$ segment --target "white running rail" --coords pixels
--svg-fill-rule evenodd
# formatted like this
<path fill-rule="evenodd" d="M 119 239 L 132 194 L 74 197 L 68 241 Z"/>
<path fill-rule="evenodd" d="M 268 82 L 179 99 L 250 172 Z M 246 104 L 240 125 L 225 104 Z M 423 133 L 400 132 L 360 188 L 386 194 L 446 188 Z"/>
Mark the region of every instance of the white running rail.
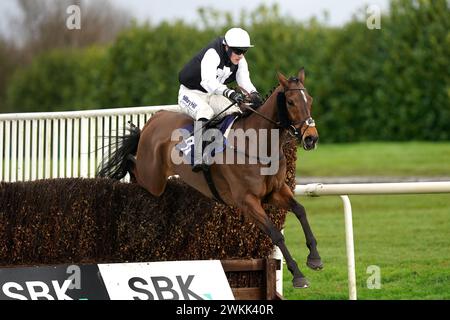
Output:
<path fill-rule="evenodd" d="M 141 129 L 154 112 L 161 110 L 178 110 L 178 105 L 169 105 L 167 106 L 135 107 L 67 112 L 0 114 L 0 181 L 10 182 L 35 180 L 40 179 L 78 177 L 94 177 L 96 169 L 104 155 L 110 151 L 108 144 L 116 136 L 124 134 L 127 122 L 131 121 Z"/>

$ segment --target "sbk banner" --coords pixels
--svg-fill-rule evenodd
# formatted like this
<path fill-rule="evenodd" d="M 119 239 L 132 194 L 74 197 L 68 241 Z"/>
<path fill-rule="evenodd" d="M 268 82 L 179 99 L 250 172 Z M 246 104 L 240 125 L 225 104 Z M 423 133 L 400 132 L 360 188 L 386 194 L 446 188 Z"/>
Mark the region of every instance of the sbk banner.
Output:
<path fill-rule="evenodd" d="M 182 261 L 139 263 L 125 263 L 90 265 L 67 265 L 0 269 L 0 300 L 235 300 L 219 260 L 206 260 L 204 261 Z"/>
<path fill-rule="evenodd" d="M 229 300 L 234 300 L 234 297 L 225 274 L 220 260 L 197 260 L 195 261 L 177 261 L 142 263 L 104 264 L 99 264 L 99 268 L 109 295 L 112 300 Z"/>
<path fill-rule="evenodd" d="M 60 265 L 58 266 L 16 268 L 8 268 L 0 269 L 0 300 L 108 300 L 109 298 L 97 265 Z"/>

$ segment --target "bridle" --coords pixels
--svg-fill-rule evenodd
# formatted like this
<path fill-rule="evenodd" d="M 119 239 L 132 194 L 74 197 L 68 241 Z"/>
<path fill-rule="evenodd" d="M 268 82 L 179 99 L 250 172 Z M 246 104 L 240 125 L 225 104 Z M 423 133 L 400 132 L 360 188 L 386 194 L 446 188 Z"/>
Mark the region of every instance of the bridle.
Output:
<path fill-rule="evenodd" d="M 246 105 L 245 106 L 248 110 L 256 114 L 269 122 L 273 124 L 278 128 L 283 129 L 287 129 L 288 133 L 300 141 L 303 140 L 303 136 L 310 127 L 315 127 L 315 123 L 314 119 L 310 116 L 303 120 L 297 122 L 293 122 L 289 119 L 287 109 L 290 108 L 286 103 L 286 95 L 285 97 L 287 91 L 300 91 L 303 97 L 305 104 L 305 109 L 307 105 L 307 100 L 304 91 L 307 89 L 303 88 L 293 88 L 291 89 L 286 89 L 282 92 L 279 92 L 277 98 L 277 105 L 278 111 L 279 121 L 277 122 L 267 117 L 256 110 Z M 303 124 L 306 124 L 306 128 L 300 133 Z"/>
<path fill-rule="evenodd" d="M 311 127 L 315 127 L 315 122 L 311 116 L 309 116 L 305 119 L 294 123 L 289 119 L 287 112 L 287 108 L 289 108 L 286 103 L 286 97 L 285 95 L 287 91 L 299 90 L 303 97 L 305 104 L 305 109 L 307 106 L 307 101 L 306 96 L 304 92 L 305 88 L 295 88 L 291 89 L 286 89 L 283 91 L 278 93 L 277 99 L 277 103 L 278 115 L 280 121 L 277 122 L 269 118 L 258 111 L 250 107 L 249 104 L 244 103 L 243 106 L 248 110 L 256 114 L 267 121 L 273 124 L 277 128 L 282 129 L 286 129 L 288 133 L 299 141 L 302 141 L 305 133 Z M 231 147 L 231 148 L 236 150 L 235 151 L 243 153 L 246 157 L 250 158 L 252 157 L 245 152 L 243 152 Z M 305 122 L 306 127 L 301 133 L 299 131 Z M 282 158 L 282 154 L 280 154 L 280 159 Z M 260 156 L 255 158 L 260 159 Z M 294 80 L 297 78 L 291 78 Z M 296 128 L 297 125 L 300 128 Z"/>
<path fill-rule="evenodd" d="M 293 123 L 286 114 L 286 119 L 280 120 L 285 122 L 284 129 L 285 127 L 292 136 L 300 140 L 302 140 L 305 133 L 311 127 L 315 127 L 315 122 L 313 118 L 309 115 L 306 119 Z M 285 98 L 286 99 L 285 95 L 287 91 L 300 91 L 301 94 L 305 103 L 305 108 L 307 108 L 307 101 L 306 96 L 304 92 L 307 89 L 303 88 L 293 88 L 284 90 L 283 94 L 284 102 L 284 106 L 286 109 L 291 107 L 286 104 Z M 299 129 L 300 131 L 304 123 L 306 127 L 300 135 Z M 284 107 L 278 102 L 277 98 L 277 106 L 279 109 Z"/>

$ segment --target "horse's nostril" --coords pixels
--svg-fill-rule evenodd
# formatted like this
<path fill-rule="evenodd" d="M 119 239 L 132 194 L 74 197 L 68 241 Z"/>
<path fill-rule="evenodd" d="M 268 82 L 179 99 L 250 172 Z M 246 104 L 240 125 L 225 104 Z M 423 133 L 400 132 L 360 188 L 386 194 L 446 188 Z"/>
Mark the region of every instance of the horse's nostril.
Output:
<path fill-rule="evenodd" d="M 305 138 L 305 143 L 308 145 L 310 145 L 314 143 L 315 141 L 314 137 L 312 136 L 308 136 L 306 137 Z"/>
<path fill-rule="evenodd" d="M 314 147 L 318 139 L 318 137 L 316 136 L 308 136 L 304 138 L 304 144 L 307 149 L 310 149 Z"/>

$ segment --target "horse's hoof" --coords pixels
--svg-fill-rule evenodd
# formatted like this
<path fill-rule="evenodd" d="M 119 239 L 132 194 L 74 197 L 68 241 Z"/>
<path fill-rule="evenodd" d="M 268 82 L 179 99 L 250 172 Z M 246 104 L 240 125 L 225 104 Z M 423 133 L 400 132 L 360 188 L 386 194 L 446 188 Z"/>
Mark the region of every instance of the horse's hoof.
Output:
<path fill-rule="evenodd" d="M 323 264 L 320 258 L 309 258 L 308 256 L 307 260 L 306 265 L 310 268 L 314 270 L 319 270 L 323 269 Z"/>
<path fill-rule="evenodd" d="M 300 277 L 298 278 L 294 278 L 293 281 L 293 287 L 296 288 L 308 288 L 309 286 L 309 281 L 304 277 Z"/>

